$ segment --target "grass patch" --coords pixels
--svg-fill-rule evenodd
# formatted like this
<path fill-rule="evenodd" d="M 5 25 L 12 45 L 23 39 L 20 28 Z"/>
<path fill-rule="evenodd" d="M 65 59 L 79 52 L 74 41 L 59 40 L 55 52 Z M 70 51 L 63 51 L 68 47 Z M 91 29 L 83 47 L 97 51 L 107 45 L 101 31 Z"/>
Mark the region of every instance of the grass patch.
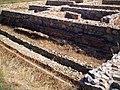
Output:
<path fill-rule="evenodd" d="M 8 86 L 4 79 L 2 72 L 2 70 L 0 70 L 0 90 L 11 90 L 9 86 L 8 88 Z"/>
<path fill-rule="evenodd" d="M 34 1 L 38 1 L 36 0 L 0 0 L 0 4 L 12 3 L 21 2 Z"/>
<path fill-rule="evenodd" d="M 5 84 L 4 80 L 1 70 L 0 71 L 0 90 L 4 90 L 4 82 Z"/>

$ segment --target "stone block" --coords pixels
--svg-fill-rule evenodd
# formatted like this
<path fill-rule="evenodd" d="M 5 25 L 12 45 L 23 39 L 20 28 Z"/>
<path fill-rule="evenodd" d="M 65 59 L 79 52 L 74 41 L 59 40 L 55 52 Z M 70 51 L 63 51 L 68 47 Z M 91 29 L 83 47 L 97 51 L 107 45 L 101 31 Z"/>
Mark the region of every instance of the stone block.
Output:
<path fill-rule="evenodd" d="M 116 13 L 118 14 L 114 14 L 106 16 L 105 16 L 102 18 L 101 19 L 102 22 L 113 24 L 120 18 L 120 13 Z"/>
<path fill-rule="evenodd" d="M 103 0 L 102 4 L 103 2 L 103 4 L 116 5 L 120 5 L 120 1 L 118 0 Z"/>
<path fill-rule="evenodd" d="M 65 5 L 72 5 L 76 2 L 72 1 L 47 1 L 46 5 L 52 5 L 56 6 Z"/>
<path fill-rule="evenodd" d="M 72 12 L 67 11 L 65 15 L 65 18 L 72 19 L 80 19 L 81 18 L 81 14 L 79 14 Z"/>
<path fill-rule="evenodd" d="M 34 10 L 36 12 L 48 10 L 50 7 L 51 6 L 44 6 L 38 5 L 40 6 L 34 5 L 29 5 L 29 10 Z"/>

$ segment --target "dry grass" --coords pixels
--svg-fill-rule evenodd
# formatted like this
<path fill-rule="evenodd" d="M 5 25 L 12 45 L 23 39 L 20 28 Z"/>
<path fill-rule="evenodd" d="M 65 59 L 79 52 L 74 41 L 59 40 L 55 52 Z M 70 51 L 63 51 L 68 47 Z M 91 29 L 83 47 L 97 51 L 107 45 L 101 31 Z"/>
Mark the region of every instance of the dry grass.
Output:
<path fill-rule="evenodd" d="M 0 90 L 8 90 L 8 87 L 9 89 L 10 90 L 10 89 L 7 84 L 4 79 L 4 77 L 1 70 L 0 71 Z"/>
<path fill-rule="evenodd" d="M 77 88 L 73 88 L 72 85 L 61 81 L 56 78 L 55 77 L 48 74 L 44 71 L 34 67 L 26 62 L 21 58 L 16 55 L 17 54 L 12 53 L 4 48 L 5 47 L 0 46 L 0 90 L 73 90 Z M 6 8 L 19 10 L 20 9 L 27 9 L 29 4 L 44 4 L 44 2 L 38 1 L 37 2 L 33 1 L 34 2 L 29 2 L 9 4 L 4 4 L 0 5 L 0 8 Z"/>
<path fill-rule="evenodd" d="M 65 83 L 60 81 L 52 76 L 51 76 L 48 74 L 47 74 L 43 71 L 34 67 L 27 63 L 22 60 L 21 58 L 10 52 L 4 48 L 0 46 L 0 70 L 1 68 L 0 75 L 0 90 L 71 90 L 75 89 L 71 86 Z"/>
<path fill-rule="evenodd" d="M 30 1 L 37 1 L 37 0 L 0 0 L 0 4 L 7 4 L 7 3 L 16 3 L 16 2 L 30 2 Z M 39 1 L 40 1 L 40 0 Z M 42 0 L 41 0 L 42 1 Z"/>
<path fill-rule="evenodd" d="M 13 28 L 7 26 L 1 25 L 0 29 L 1 28 L 3 30 L 4 30 L 12 35 L 18 36 L 16 37 L 19 38 L 23 40 L 25 40 L 36 46 L 40 47 L 45 48 L 50 51 L 54 51 L 53 50 L 59 54 L 63 56 L 66 55 L 69 57 L 72 57 L 76 59 L 78 63 L 82 64 L 81 63 L 85 66 L 89 66 L 90 65 L 94 67 L 98 67 L 99 66 L 104 62 L 103 60 L 99 60 L 93 57 L 91 57 L 85 54 L 81 53 L 76 53 L 76 50 L 71 46 L 68 44 L 62 46 L 52 42 L 53 41 L 46 40 L 42 39 L 44 40 L 41 39 L 37 40 L 27 37 L 26 35 L 17 33 L 13 31 Z"/>
<path fill-rule="evenodd" d="M 46 2 L 46 0 L 41 0 L 37 1 L 33 0 L 33 1 L 30 0 L 26 2 L 19 2 L 6 4 L 0 4 L 0 10 L 2 10 L 2 8 L 5 8 L 17 10 L 23 10 L 28 9 L 29 5 L 31 4 L 35 4 L 44 5 Z M 24 0 L 24 1 L 25 1 L 26 0 Z"/>

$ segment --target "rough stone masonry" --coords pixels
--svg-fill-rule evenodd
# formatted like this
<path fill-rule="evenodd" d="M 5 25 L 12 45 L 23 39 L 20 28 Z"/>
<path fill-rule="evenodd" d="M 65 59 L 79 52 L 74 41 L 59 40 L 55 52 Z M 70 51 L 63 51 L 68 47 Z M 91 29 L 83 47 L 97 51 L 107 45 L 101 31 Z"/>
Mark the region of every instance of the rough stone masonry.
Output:
<path fill-rule="evenodd" d="M 87 47 L 86 48 L 89 46 L 92 48 L 94 48 L 98 51 L 107 52 L 107 54 L 110 54 L 110 50 L 113 49 L 114 52 L 117 52 L 119 49 L 117 45 L 117 41 L 118 43 L 120 42 L 120 38 L 119 33 L 120 33 L 119 28 L 115 27 L 111 27 L 111 25 L 103 23 L 101 23 L 97 21 L 92 21 L 94 22 L 84 20 L 84 18 L 80 23 L 79 20 L 74 21 L 73 19 L 62 18 L 48 17 L 42 16 L 42 14 L 29 13 L 23 12 L 13 11 L 3 10 L 1 16 L 2 14 L 2 24 L 5 24 L 13 26 L 17 26 L 27 28 L 33 30 L 41 31 L 42 33 L 49 34 L 55 37 L 61 38 L 71 42 L 79 46 L 83 45 Z M 40 29 L 38 29 L 42 26 L 45 26 L 53 28 L 57 28 L 58 29 L 54 30 L 51 32 Z M 58 34 L 59 31 L 59 36 Z M 55 33 L 52 33 L 53 32 Z"/>
<path fill-rule="evenodd" d="M 120 6 L 116 5 L 117 6 L 107 5 L 102 5 L 96 6 L 96 3 L 101 5 L 101 0 L 92 0 L 85 5 L 85 3 L 75 3 L 79 1 L 73 1 L 69 0 L 71 1 L 48 1 L 45 6 L 37 5 L 30 5 L 29 10 L 24 11 L 6 10 L 2 10 L 1 15 L 1 19 L 0 21 L 2 25 L 7 25 L 15 27 L 19 27 L 28 29 L 32 31 L 37 31 L 47 35 L 53 38 L 60 39 L 64 40 L 65 41 L 74 46 L 74 45 L 77 46 L 82 49 L 87 53 L 87 55 L 91 54 L 94 57 L 101 60 L 110 58 L 112 57 L 112 60 L 107 60 L 107 62 L 102 64 L 101 66 L 89 71 L 85 76 L 83 79 L 78 80 L 80 85 L 82 89 L 84 88 L 87 90 L 106 90 L 111 89 L 109 90 L 116 89 L 120 89 L 120 59 L 120 29 L 119 21 L 120 19 Z M 46 27 L 50 28 L 47 30 L 44 28 Z M 58 8 L 57 10 L 54 8 Z M 113 53 L 117 53 L 119 54 L 115 54 Z M 68 66 L 65 68 L 69 68 Z M 97 2 L 100 1 L 100 3 Z M 118 22 L 118 24 L 115 23 Z"/>
<path fill-rule="evenodd" d="M 97 89 L 98 90 L 120 90 L 120 51 L 119 53 L 114 55 L 111 60 L 109 60 L 105 63 L 104 63 L 99 67 L 88 72 L 89 73 L 85 75 L 84 79 L 82 79 L 80 83 L 84 86 L 85 86 L 87 90 L 89 89 L 93 90 Z"/>

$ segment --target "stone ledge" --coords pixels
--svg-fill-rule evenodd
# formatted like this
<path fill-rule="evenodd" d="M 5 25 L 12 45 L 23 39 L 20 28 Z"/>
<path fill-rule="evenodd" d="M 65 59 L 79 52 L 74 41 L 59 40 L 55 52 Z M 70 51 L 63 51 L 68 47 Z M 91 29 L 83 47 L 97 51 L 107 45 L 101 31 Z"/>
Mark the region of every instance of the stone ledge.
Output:
<path fill-rule="evenodd" d="M 65 79 L 65 78 L 71 81 L 72 82 L 77 83 L 79 79 L 80 81 L 81 77 L 83 77 L 82 73 L 77 71 L 78 70 L 75 70 L 71 68 L 60 64 L 55 61 L 54 61 L 47 57 L 37 52 L 34 52 L 36 51 L 30 48 L 33 48 L 29 46 L 33 46 L 28 42 L 25 42 L 25 40 L 23 41 L 17 38 L 15 37 L 17 36 L 13 36 L 1 30 L 0 31 L 0 41 L 7 46 L 14 49 L 16 52 L 24 57 L 28 58 L 26 59 L 30 58 L 30 59 L 35 61 L 39 63 L 39 65 L 46 69 L 50 70 L 50 72 L 52 72 L 56 75 L 60 75 L 61 77 L 61 78 Z M 17 43 L 20 42 L 22 43 Z M 34 45 L 33 47 L 35 47 Z M 37 48 L 36 50 L 38 50 Z M 26 47 L 27 46 L 29 47 Z"/>
<path fill-rule="evenodd" d="M 43 33 L 56 36 L 65 40 L 70 41 L 75 44 L 79 46 L 82 44 L 99 49 L 100 50 L 110 52 L 111 48 L 116 52 L 118 51 L 118 49 L 116 43 L 116 42 L 120 42 L 120 38 L 119 33 L 120 33 L 119 29 L 116 29 L 108 27 L 104 25 L 97 25 L 85 24 L 81 22 L 73 22 L 70 18 L 69 20 L 65 19 L 65 20 L 61 18 L 60 19 L 56 18 L 52 18 L 33 14 L 23 12 L 19 12 L 15 11 L 14 12 L 10 11 L 5 11 L 5 9 L 2 13 L 2 23 L 8 25 L 14 26 L 21 27 L 33 30 L 39 31 Z M 53 28 L 49 30 L 47 30 L 41 29 L 40 30 L 41 26 L 46 27 Z M 97 43 L 96 47 L 95 44 L 95 43 Z"/>

